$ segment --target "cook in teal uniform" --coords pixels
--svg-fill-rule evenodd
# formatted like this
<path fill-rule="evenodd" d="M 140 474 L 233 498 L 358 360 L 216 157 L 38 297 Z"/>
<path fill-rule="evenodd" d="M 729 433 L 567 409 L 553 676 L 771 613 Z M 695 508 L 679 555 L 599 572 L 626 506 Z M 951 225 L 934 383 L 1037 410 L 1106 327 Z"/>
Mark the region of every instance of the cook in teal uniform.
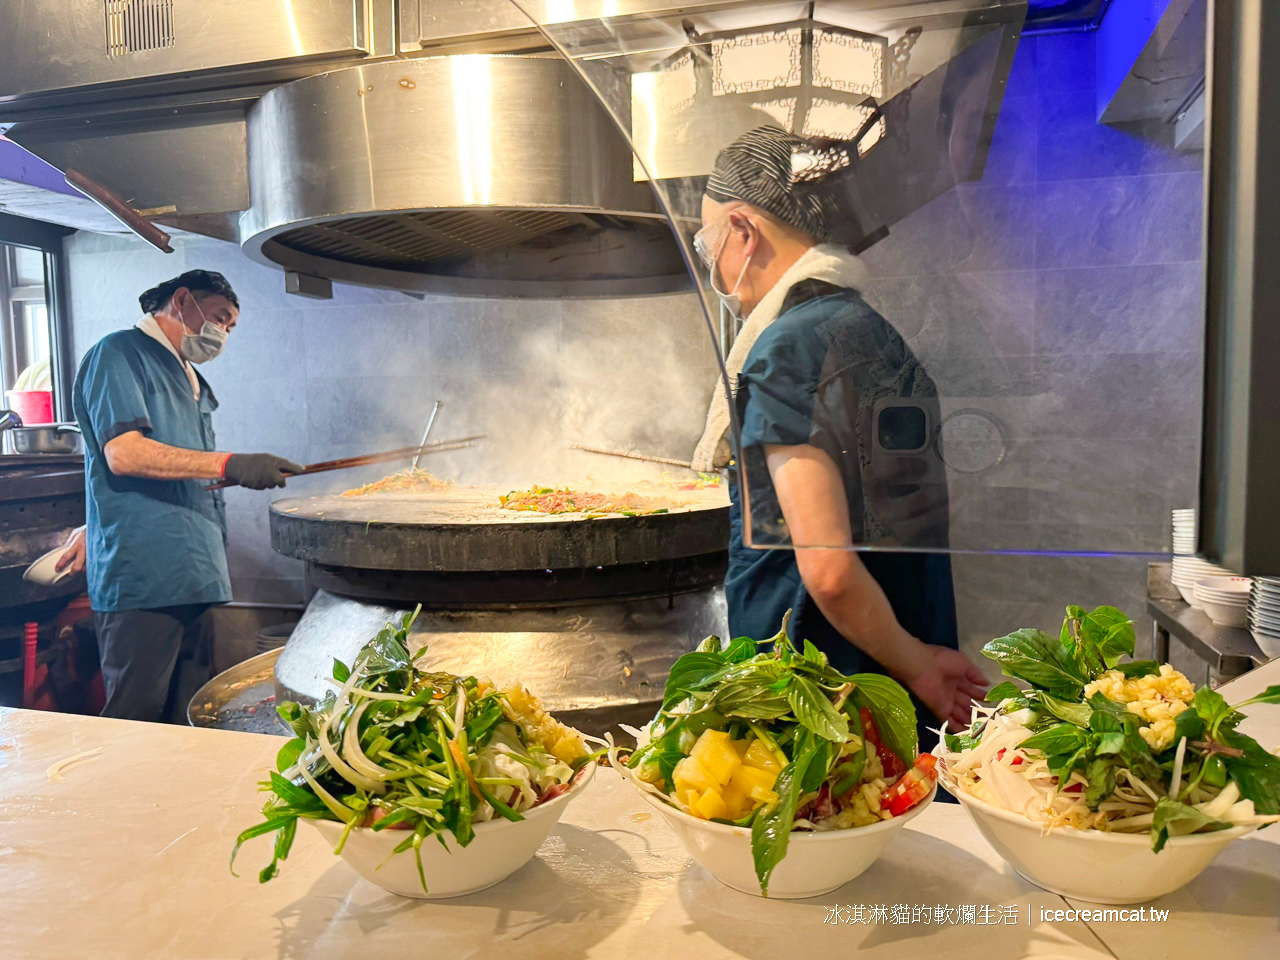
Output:
<path fill-rule="evenodd" d="M 303 469 L 291 461 L 265 454 L 216 453 L 212 415 L 219 405 L 211 387 L 194 366 L 216 358 L 237 322 L 240 302 L 222 274 L 194 269 L 141 295 L 144 317 L 136 326 L 108 334 L 85 354 L 74 384 L 72 403 L 85 440 L 86 526 L 63 561 L 78 567 L 85 562 L 107 697 L 103 715 L 121 718 L 183 722 L 189 696 L 209 677 L 211 662 L 210 608 L 232 598 L 226 553 L 227 531 L 222 493 L 205 489 L 209 482 L 224 479 L 255 490 L 284 485 L 285 477 Z"/>
<path fill-rule="evenodd" d="M 773 635 L 788 609 L 793 639 L 813 641 L 843 672 L 877 671 L 894 676 L 912 692 L 921 716 L 922 744 L 931 744 L 927 726 L 968 724 L 971 701 L 986 689 L 982 672 L 959 649 L 948 545 L 945 472 L 928 454 L 897 456 L 888 448 L 927 445 L 925 423 L 937 424 L 937 387 L 899 332 L 858 293 L 867 278 L 862 263 L 837 241 L 848 206 L 840 201 L 841 180 L 822 171 L 848 171 L 849 163 L 829 141 L 815 142 L 767 125 L 747 133 L 720 153 L 703 200 L 703 227 L 694 242 L 710 272 L 712 286 L 730 311 L 746 318 L 726 363 L 734 383 L 733 402 L 741 428 L 741 462 L 733 467 L 730 560 L 726 584 L 731 634 L 763 638 Z M 703 469 L 728 461 L 729 402 L 717 389 L 694 460 Z M 853 546 L 877 546 L 882 552 L 854 551 Z"/>

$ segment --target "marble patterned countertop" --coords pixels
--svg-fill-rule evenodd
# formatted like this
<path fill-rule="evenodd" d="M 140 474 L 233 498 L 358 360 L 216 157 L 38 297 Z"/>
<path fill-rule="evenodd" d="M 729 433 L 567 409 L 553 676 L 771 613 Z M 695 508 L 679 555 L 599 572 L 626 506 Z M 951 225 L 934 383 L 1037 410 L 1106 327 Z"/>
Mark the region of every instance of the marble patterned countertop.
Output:
<path fill-rule="evenodd" d="M 1027 957 L 1138 960 L 1273 957 L 1280 938 L 1280 835 L 1279 827 L 1239 840 L 1191 885 L 1149 906 L 1170 911 L 1166 921 L 1103 922 L 1053 919 L 1052 911 L 1078 907 L 1023 880 L 996 856 L 958 805 L 936 803 L 903 829 L 872 869 L 833 894 L 807 901 L 768 901 L 725 888 L 693 863 L 668 828 L 613 771 L 602 770 L 532 861 L 505 882 L 474 896 L 435 902 L 400 899 L 361 879 L 304 826 L 279 878 L 260 886 L 255 875 L 269 857 L 267 837 L 246 843 L 234 877 L 227 864 L 236 833 L 258 820 L 257 781 L 272 763 L 280 740 L 260 735 L 4 709 L 0 714 L 0 895 L 5 917 L 0 953 L 7 960 L 180 958 L 499 957 L 503 960 L 656 957 L 667 959 L 845 957 L 856 949 L 869 958 L 942 957 L 1020 960 Z M 1269 747 L 1280 741 L 1280 707 L 1259 707 L 1246 728 Z M 1236 701 L 1280 679 L 1280 662 L 1236 680 L 1228 696 Z M 100 758 L 67 771 L 63 782 L 48 779 L 50 764 L 98 747 Z"/>

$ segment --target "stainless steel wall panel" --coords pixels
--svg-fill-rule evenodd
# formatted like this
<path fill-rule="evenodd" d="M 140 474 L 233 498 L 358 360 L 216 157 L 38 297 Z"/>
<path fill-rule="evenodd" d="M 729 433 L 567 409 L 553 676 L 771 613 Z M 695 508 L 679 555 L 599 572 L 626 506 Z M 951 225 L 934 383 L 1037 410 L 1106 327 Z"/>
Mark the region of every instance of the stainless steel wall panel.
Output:
<path fill-rule="evenodd" d="M 0 102 L 85 87 L 285 61 L 357 56 L 369 53 L 365 0 L 179 0 L 169 9 L 157 0 L 7 0 L 4 13 L 4 56 L 0 58 Z"/>

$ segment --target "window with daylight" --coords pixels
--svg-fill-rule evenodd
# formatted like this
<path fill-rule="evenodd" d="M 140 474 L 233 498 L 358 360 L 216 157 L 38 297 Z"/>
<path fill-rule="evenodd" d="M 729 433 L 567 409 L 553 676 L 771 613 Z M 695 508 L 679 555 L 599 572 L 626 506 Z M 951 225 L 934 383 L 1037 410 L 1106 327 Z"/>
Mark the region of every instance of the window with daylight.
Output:
<path fill-rule="evenodd" d="M 70 368 L 58 312 L 61 231 L 23 221 L 16 224 L 0 223 L 0 391 L 4 391 L 0 408 L 16 410 L 26 423 L 55 422 L 71 417 L 64 382 Z"/>

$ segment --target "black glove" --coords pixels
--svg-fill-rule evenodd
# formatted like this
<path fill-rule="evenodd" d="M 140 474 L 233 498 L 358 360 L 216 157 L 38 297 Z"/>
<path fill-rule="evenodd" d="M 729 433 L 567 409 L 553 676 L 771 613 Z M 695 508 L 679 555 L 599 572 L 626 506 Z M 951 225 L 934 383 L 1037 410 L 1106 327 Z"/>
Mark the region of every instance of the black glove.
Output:
<path fill-rule="evenodd" d="M 290 460 L 268 454 L 232 454 L 227 461 L 224 470 L 224 477 L 230 483 L 256 490 L 285 486 L 287 476 L 301 474 L 304 468 Z"/>

